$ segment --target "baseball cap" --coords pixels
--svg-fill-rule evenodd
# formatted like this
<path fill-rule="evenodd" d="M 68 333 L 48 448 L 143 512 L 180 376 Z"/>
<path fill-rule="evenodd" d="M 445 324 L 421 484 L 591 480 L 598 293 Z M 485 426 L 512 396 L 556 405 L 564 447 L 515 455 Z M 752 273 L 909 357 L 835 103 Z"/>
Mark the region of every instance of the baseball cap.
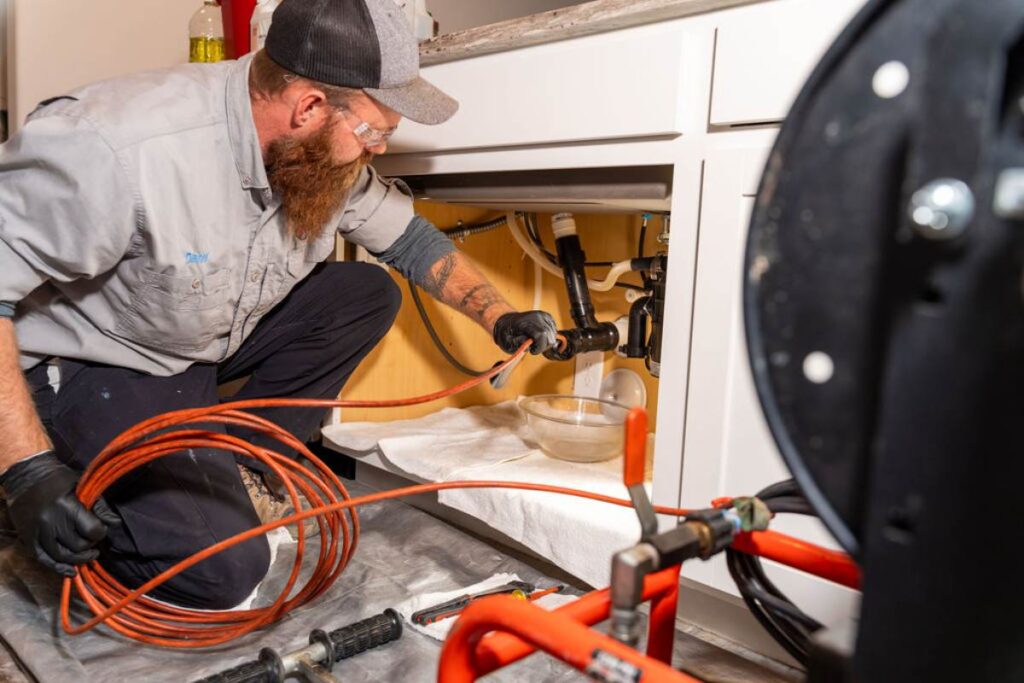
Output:
<path fill-rule="evenodd" d="M 423 124 L 438 124 L 450 119 L 458 109 L 458 102 L 420 76 L 418 44 L 403 13 L 393 0 L 284 0 L 275 11 L 265 42 L 265 49 L 269 57 L 280 66 L 308 79 L 336 86 L 362 89 L 370 96 L 407 118 Z"/>

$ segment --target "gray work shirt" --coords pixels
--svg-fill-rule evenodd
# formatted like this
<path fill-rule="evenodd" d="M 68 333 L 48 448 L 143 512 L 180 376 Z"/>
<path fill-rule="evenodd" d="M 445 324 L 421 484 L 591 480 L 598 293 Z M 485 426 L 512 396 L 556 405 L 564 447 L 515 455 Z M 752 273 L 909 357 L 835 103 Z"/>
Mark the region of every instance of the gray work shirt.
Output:
<path fill-rule="evenodd" d="M 189 65 L 120 78 L 87 86 L 34 112 L 20 133 L 0 148 L 0 301 L 19 302 L 14 320 L 24 369 L 54 355 L 108 364 L 163 376 L 180 373 L 196 362 L 219 362 L 234 353 L 261 318 L 334 249 L 335 233 L 328 229 L 316 240 L 300 241 L 289 233 L 279 201 L 270 191 L 250 106 L 247 58 L 213 65 Z M 403 184 L 381 178 L 370 168 L 364 171 L 335 221 L 344 239 L 382 253 L 402 236 L 414 215 L 412 201 Z"/>

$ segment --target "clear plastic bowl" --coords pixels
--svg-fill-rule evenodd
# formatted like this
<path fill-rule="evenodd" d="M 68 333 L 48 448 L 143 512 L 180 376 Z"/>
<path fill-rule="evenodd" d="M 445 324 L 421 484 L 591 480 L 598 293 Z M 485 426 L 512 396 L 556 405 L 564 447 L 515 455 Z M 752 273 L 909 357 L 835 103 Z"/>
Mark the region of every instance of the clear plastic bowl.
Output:
<path fill-rule="evenodd" d="M 623 453 L 624 423 L 629 411 L 626 406 L 605 400 L 567 395 L 550 394 L 526 397 L 518 403 L 527 417 L 527 423 L 541 449 L 549 456 L 559 459 L 576 462 L 599 462 L 609 460 Z"/>

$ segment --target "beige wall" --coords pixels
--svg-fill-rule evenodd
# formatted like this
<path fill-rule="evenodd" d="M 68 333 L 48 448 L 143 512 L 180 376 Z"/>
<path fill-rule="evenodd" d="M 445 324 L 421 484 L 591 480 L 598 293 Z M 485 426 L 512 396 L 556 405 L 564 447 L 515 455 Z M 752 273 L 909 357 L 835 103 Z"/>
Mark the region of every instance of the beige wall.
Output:
<path fill-rule="evenodd" d="M 8 0 L 9 43 L 8 92 L 11 127 L 14 131 L 38 102 L 84 84 L 112 76 L 182 63 L 188 59 L 188 19 L 201 4 L 200 0 L 23 0 Z"/>

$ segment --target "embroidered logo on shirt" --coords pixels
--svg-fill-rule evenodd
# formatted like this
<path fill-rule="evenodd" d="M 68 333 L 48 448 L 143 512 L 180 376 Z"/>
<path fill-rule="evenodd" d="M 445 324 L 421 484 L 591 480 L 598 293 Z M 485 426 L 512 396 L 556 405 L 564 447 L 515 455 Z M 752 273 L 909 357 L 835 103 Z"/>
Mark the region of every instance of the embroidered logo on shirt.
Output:
<path fill-rule="evenodd" d="M 190 251 L 186 253 L 186 263 L 193 264 L 203 264 L 209 261 L 209 253 L 199 253 Z"/>

